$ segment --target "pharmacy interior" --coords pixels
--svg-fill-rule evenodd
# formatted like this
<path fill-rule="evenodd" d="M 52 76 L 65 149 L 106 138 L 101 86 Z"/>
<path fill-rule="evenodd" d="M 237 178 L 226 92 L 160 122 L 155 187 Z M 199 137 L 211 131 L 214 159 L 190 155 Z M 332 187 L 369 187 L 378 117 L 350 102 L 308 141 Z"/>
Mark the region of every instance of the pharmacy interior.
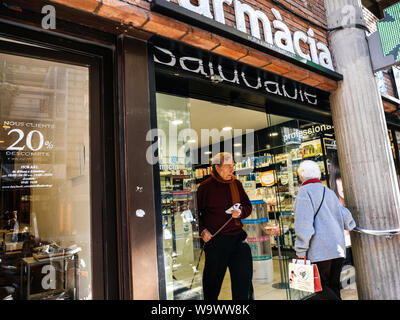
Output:
<path fill-rule="evenodd" d="M 304 295 L 288 288 L 287 265 L 295 257 L 294 246 L 295 240 L 293 206 L 300 184 L 297 169 L 302 159 L 312 159 L 319 164 L 322 174 L 322 183 L 330 187 L 343 197 L 333 129 L 329 108 L 329 93 L 247 65 L 161 38 L 153 38 L 153 58 L 155 66 L 156 97 L 155 110 L 158 133 L 159 185 L 160 202 L 159 207 L 161 240 L 158 244 L 164 252 L 163 262 L 164 277 L 160 279 L 160 287 L 165 288 L 165 299 L 202 299 L 201 279 L 204 256 L 200 256 L 202 245 L 198 231 L 198 216 L 196 208 L 196 190 L 200 183 L 209 177 L 211 171 L 210 158 L 220 151 L 228 151 L 234 155 L 236 176 L 242 183 L 253 205 L 253 213 L 246 219 L 242 220 L 244 229 L 247 233 L 253 259 L 253 283 L 256 299 L 271 300 L 301 299 Z M 229 274 L 228 270 L 218 299 L 231 299 Z M 354 273 L 349 272 L 344 282 L 354 282 Z"/>

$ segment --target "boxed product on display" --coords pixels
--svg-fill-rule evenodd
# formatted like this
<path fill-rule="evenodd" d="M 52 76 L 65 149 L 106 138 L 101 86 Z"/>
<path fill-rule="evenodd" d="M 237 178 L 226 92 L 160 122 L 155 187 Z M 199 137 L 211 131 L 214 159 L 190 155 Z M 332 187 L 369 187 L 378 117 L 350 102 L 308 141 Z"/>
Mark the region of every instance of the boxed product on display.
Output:
<path fill-rule="evenodd" d="M 301 145 L 302 158 L 305 158 L 315 156 L 319 154 L 322 154 L 322 148 L 320 140 L 313 140 L 311 141 L 303 142 Z"/>
<path fill-rule="evenodd" d="M 278 236 L 280 235 L 282 231 L 279 225 L 274 223 L 275 222 L 270 222 L 264 226 L 264 230 L 267 235 L 274 236 Z"/>
<path fill-rule="evenodd" d="M 289 158 L 288 155 L 289 157 L 288 153 L 280 153 L 282 154 L 277 154 L 275 157 L 275 161 L 278 162 L 289 160 L 287 159 Z"/>
<path fill-rule="evenodd" d="M 291 160 L 297 160 L 302 159 L 302 154 L 300 148 L 295 148 L 289 151 Z"/>
<path fill-rule="evenodd" d="M 196 179 L 200 179 L 207 176 L 211 174 L 212 168 L 210 165 L 209 167 L 205 168 L 199 168 L 195 170 L 195 177 Z"/>
<path fill-rule="evenodd" d="M 273 186 L 277 181 L 276 175 L 274 170 L 272 170 L 268 171 L 260 172 L 260 182 L 262 186 Z"/>
<path fill-rule="evenodd" d="M 270 165 L 274 162 L 273 159 L 273 155 L 268 153 L 264 153 L 264 155 L 257 157 L 254 158 L 254 167 L 257 168 L 262 168 Z"/>
<path fill-rule="evenodd" d="M 255 158 L 253 157 L 246 157 L 248 158 L 242 161 L 237 161 L 235 164 L 234 169 L 235 171 L 238 170 L 250 168 L 254 168 L 255 164 Z"/>

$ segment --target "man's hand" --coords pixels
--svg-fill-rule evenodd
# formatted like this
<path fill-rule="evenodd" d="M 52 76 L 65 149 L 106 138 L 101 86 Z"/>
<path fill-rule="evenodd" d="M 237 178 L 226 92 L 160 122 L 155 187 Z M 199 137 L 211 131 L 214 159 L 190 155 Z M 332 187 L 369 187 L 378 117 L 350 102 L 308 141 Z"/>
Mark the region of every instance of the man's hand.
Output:
<path fill-rule="evenodd" d="M 232 210 L 232 218 L 236 218 L 236 219 L 240 218 L 241 214 L 241 210 L 240 209 L 238 210 Z"/>
<path fill-rule="evenodd" d="M 212 234 L 206 229 L 205 228 L 201 234 L 201 236 L 204 242 L 206 243 L 212 239 Z"/>

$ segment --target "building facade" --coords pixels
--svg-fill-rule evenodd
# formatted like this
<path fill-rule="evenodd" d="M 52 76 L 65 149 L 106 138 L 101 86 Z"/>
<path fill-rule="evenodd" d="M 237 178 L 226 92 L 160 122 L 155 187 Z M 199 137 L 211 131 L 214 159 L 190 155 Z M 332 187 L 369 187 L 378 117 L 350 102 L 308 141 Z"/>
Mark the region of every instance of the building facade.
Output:
<path fill-rule="evenodd" d="M 210 157 L 219 151 L 229 151 L 235 155 L 237 177 L 241 180 L 253 204 L 253 214 L 243 222 L 253 254 L 253 276 L 256 299 L 298 299 L 301 295 L 288 288 L 287 265 L 294 255 L 293 205 L 300 183 L 295 169 L 302 159 L 313 159 L 320 164 L 323 183 L 341 195 L 334 128 L 332 124 L 329 97 L 345 79 L 335 69 L 335 59 L 330 50 L 324 1 L 279 0 L 200 0 L 196 3 L 185 0 L 133 0 L 0 1 L 1 108 L 1 206 L 2 266 L 0 278 L 1 299 L 202 299 L 202 261 L 196 201 L 197 186 L 210 174 Z M 377 73 L 396 167 L 399 173 L 400 122 L 398 118 L 399 96 L 398 68 Z M 342 286 L 355 283 L 350 253 Z M 378 17 L 365 7 L 365 16 L 371 32 Z M 229 278 L 227 274 L 220 297 L 229 299 Z"/>

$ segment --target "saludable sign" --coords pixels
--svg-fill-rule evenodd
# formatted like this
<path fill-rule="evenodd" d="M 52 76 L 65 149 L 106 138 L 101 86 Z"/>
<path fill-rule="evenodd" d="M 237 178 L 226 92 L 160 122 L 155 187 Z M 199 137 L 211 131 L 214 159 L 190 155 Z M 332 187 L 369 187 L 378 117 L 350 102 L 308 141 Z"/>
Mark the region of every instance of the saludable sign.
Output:
<path fill-rule="evenodd" d="M 238 86 L 242 86 L 269 94 L 282 97 L 302 103 L 308 104 L 314 106 L 318 106 L 318 95 L 314 92 L 309 92 L 310 88 L 303 86 L 299 86 L 293 81 L 278 81 L 275 75 L 272 79 L 268 72 L 260 73 L 255 79 L 249 80 L 253 77 L 249 77 L 247 71 L 241 68 L 241 64 L 236 63 L 230 68 L 224 68 L 220 63 L 213 61 L 214 59 L 210 56 L 201 58 L 189 56 L 181 56 L 174 54 L 171 50 L 157 46 L 153 46 L 155 47 L 153 58 L 156 63 L 194 73 L 200 76 L 208 78 L 214 82 L 227 82 Z"/>
<path fill-rule="evenodd" d="M 249 40 L 260 43 L 267 46 L 276 51 L 282 51 L 285 53 L 289 53 L 295 57 L 297 56 L 306 63 L 310 61 L 321 66 L 334 71 L 331 54 L 327 46 L 321 42 L 317 42 L 314 38 L 315 33 L 313 29 L 309 28 L 307 33 L 297 30 L 292 34 L 284 21 L 280 12 L 274 8 L 270 8 L 275 18 L 272 23 L 266 14 L 262 11 L 255 9 L 249 5 L 238 0 L 212 0 L 213 15 L 212 13 L 209 0 L 198 0 L 198 4 L 193 4 L 188 0 L 178 0 L 179 5 L 191 11 L 216 21 L 225 25 L 224 5 L 233 6 L 237 30 L 247 33 L 245 15 L 249 16 L 250 30 Z M 301 43 L 305 44 L 309 49 L 309 53 L 303 51 Z M 260 27 L 259 22 L 262 24 L 262 32 Z M 263 32 L 263 40 L 260 33 Z M 276 30 L 273 32 L 272 26 Z"/>

